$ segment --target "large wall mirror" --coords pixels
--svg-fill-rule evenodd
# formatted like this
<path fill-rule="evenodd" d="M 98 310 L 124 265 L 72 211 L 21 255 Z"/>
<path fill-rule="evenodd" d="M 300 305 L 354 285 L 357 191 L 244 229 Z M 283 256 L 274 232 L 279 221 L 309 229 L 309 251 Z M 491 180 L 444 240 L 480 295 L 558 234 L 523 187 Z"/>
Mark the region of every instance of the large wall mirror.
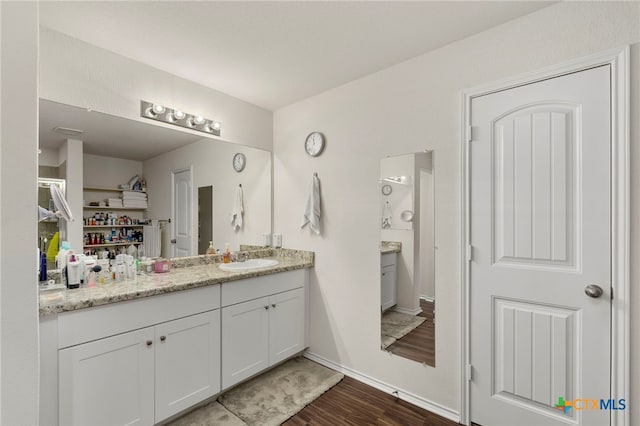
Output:
<path fill-rule="evenodd" d="M 119 251 L 132 246 L 144 246 L 145 255 L 168 257 L 204 254 L 211 240 L 215 248 L 222 249 L 228 242 L 235 251 L 242 244 L 260 244 L 260 235 L 271 232 L 271 152 L 163 126 L 124 118 L 47 100 L 40 99 L 39 168 L 40 177 L 66 178 L 66 195 L 75 220 L 67 224 L 66 237 L 74 250 L 100 255 L 107 251 Z M 229 218 L 237 198 L 238 189 L 242 191 L 244 219 L 241 227 L 233 227 Z M 56 224 L 41 232 L 39 246 L 48 250 Z M 232 159 L 239 152 L 245 155 L 246 165 L 242 172 L 234 171 Z M 149 225 L 141 225 L 148 219 Z"/>
<path fill-rule="evenodd" d="M 381 297 L 381 349 L 393 354 L 435 367 L 435 231 L 434 222 L 435 200 L 434 188 L 435 154 L 432 149 L 421 152 L 383 158 L 380 163 L 380 213 L 381 241 L 380 245 L 381 265 L 380 293 Z"/>

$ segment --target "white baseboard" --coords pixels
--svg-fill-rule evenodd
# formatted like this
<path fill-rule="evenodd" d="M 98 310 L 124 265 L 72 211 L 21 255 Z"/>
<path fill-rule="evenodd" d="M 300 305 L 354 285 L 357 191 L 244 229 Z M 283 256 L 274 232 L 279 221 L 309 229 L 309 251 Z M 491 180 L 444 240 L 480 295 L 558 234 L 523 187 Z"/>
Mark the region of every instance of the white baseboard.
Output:
<path fill-rule="evenodd" d="M 422 309 L 419 307 L 415 309 L 409 309 L 401 307 L 396 306 L 390 310 L 405 314 L 415 316 L 421 313 Z"/>
<path fill-rule="evenodd" d="M 431 303 L 435 302 L 435 297 L 427 296 L 420 296 L 420 299 L 424 300 Z"/>
<path fill-rule="evenodd" d="M 356 371 L 348 367 L 343 366 L 306 350 L 303 356 L 322 365 L 333 370 L 338 371 L 354 379 L 373 387 L 386 393 L 395 395 L 400 399 L 457 423 L 460 423 L 460 413 L 456 411 L 407 391 L 403 390 L 374 378 Z"/>

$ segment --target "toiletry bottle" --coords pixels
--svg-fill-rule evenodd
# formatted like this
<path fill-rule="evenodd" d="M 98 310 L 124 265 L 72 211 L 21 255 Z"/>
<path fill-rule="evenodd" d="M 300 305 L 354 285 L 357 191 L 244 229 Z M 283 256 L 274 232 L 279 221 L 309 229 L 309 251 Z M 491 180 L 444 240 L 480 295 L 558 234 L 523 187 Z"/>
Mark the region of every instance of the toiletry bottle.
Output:
<path fill-rule="evenodd" d="M 215 254 L 215 249 L 211 240 L 209 243 L 209 246 L 206 251 L 206 254 Z"/>
<path fill-rule="evenodd" d="M 124 258 L 125 255 L 121 254 L 117 254 L 119 255 L 116 255 L 116 260 L 115 265 L 116 263 L 115 272 L 115 281 L 118 282 L 122 282 L 126 277 Z"/>
<path fill-rule="evenodd" d="M 70 243 L 64 240 L 61 244 L 61 248 L 56 257 L 56 268 L 61 270 L 61 283 L 67 285 L 67 270 L 66 272 L 67 255 L 71 248 Z"/>
<path fill-rule="evenodd" d="M 229 243 L 225 243 L 225 250 L 223 256 L 223 263 L 229 263 L 231 260 L 231 254 L 230 245 Z"/>
<path fill-rule="evenodd" d="M 44 252 L 38 249 L 39 253 L 39 281 L 42 282 L 46 283 L 47 279 L 47 261 L 46 256 Z"/>

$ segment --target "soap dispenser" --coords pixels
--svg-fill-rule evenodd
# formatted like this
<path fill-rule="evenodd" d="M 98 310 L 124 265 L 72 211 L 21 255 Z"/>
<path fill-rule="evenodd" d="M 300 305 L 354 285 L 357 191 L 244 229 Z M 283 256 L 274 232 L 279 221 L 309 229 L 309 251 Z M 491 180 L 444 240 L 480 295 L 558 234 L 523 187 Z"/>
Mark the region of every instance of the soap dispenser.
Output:
<path fill-rule="evenodd" d="M 206 253 L 207 255 L 214 254 L 215 254 L 215 249 L 212 241 L 209 242 L 209 247 L 207 248 Z"/>
<path fill-rule="evenodd" d="M 225 250 L 223 256 L 223 263 L 230 263 L 231 259 L 231 254 L 230 245 L 229 243 L 225 243 Z"/>

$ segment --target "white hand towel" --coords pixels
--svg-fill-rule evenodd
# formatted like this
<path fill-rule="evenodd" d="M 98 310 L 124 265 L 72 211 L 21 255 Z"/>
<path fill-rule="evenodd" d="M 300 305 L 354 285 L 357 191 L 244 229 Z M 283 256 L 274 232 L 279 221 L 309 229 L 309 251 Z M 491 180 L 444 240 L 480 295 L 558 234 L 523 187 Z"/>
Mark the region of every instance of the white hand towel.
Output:
<path fill-rule="evenodd" d="M 309 224 L 312 231 L 319 235 L 321 231 L 320 226 L 321 209 L 320 202 L 320 185 L 319 178 L 314 174 L 310 183 L 304 213 L 303 222 L 300 228 L 302 228 Z"/>
<path fill-rule="evenodd" d="M 244 211 L 243 204 L 243 195 L 242 188 L 243 187 L 239 186 L 236 191 L 235 202 L 234 200 L 233 208 L 231 212 L 231 225 L 234 230 L 237 230 L 241 228 L 243 224 L 243 215 Z"/>
<path fill-rule="evenodd" d="M 392 214 L 389 202 L 387 201 L 384 206 L 383 212 L 382 215 L 382 229 L 389 229 L 391 226 L 391 222 Z"/>

